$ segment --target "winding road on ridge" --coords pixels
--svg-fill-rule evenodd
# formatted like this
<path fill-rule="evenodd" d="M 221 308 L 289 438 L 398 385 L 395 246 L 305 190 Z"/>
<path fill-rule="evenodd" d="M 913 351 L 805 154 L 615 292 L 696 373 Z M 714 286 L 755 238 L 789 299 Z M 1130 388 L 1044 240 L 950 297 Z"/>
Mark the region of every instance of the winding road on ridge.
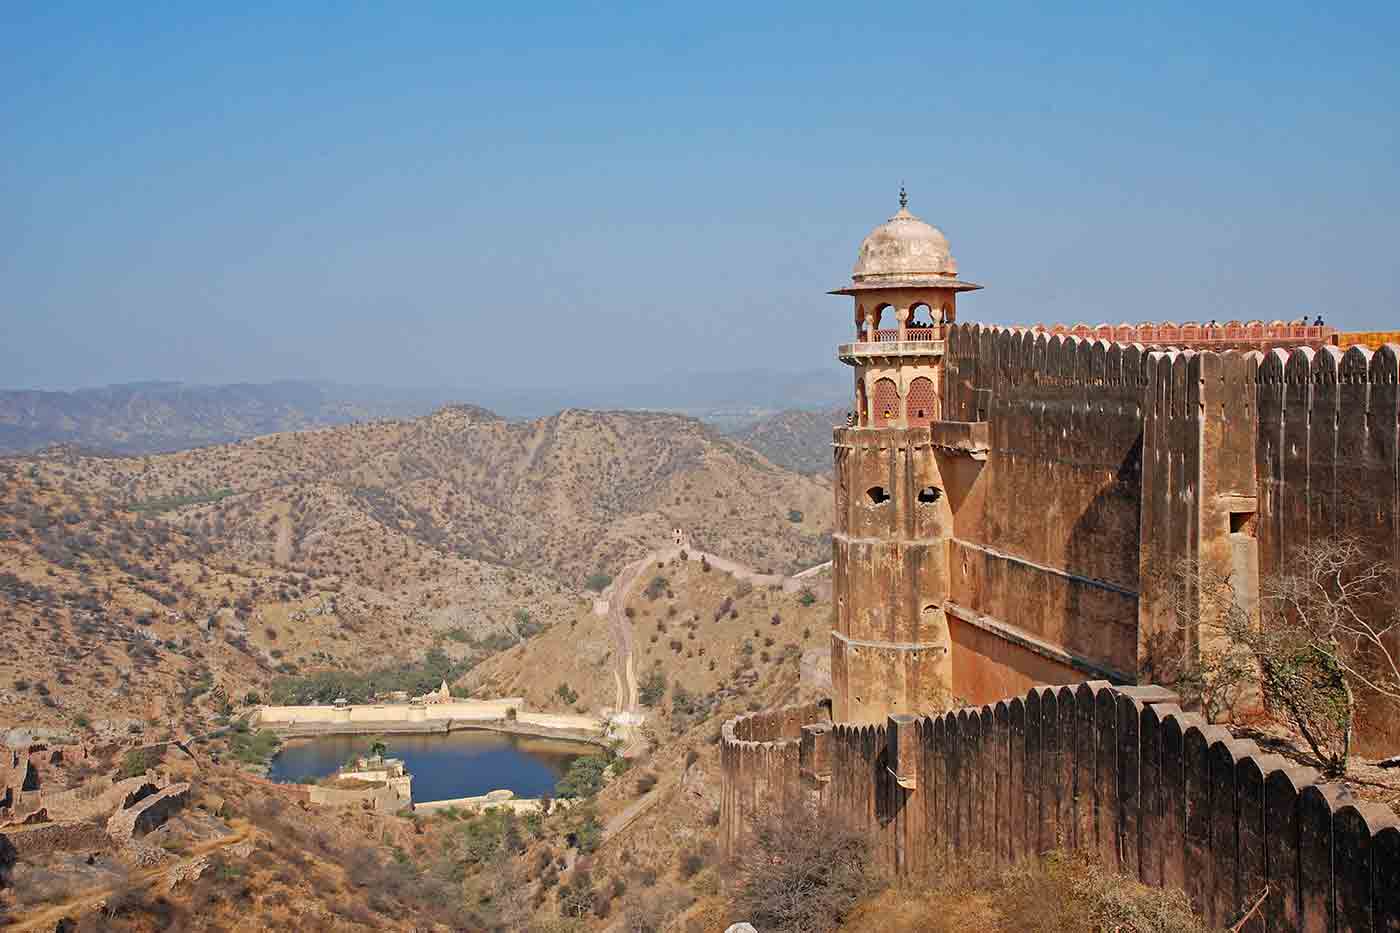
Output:
<path fill-rule="evenodd" d="M 633 647 L 633 632 L 631 623 L 625 614 L 626 601 L 637 580 L 651 564 L 668 562 L 685 554 L 689 561 L 704 561 L 714 568 L 757 586 L 778 586 L 786 592 L 796 592 L 831 564 L 830 560 L 789 576 L 761 573 L 752 567 L 705 552 L 679 545 L 672 546 L 654 551 L 625 567 L 594 602 L 594 615 L 607 616 L 614 645 L 614 674 L 616 686 L 616 708 L 619 712 L 633 715 L 639 723 L 641 717 Z"/>

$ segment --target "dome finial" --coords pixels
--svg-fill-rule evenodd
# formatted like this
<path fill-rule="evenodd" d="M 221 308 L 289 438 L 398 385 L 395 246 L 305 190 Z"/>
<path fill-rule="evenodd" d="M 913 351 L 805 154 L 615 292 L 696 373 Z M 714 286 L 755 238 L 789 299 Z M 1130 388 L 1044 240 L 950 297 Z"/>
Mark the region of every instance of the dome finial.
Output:
<path fill-rule="evenodd" d="M 899 197 L 900 209 L 907 209 L 908 196 L 903 183 L 901 182 Z"/>

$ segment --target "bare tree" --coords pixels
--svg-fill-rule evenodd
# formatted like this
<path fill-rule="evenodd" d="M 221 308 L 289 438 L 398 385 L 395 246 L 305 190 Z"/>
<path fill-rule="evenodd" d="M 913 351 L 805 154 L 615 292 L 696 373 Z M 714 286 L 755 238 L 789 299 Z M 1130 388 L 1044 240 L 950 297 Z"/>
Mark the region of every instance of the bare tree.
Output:
<path fill-rule="evenodd" d="M 1364 544 L 1354 537 L 1331 537 L 1309 542 L 1292 550 L 1286 565 L 1259 582 L 1257 618 L 1233 579 L 1200 561 L 1185 561 L 1159 582 L 1159 593 L 1185 633 L 1189 657 L 1181 684 L 1213 720 L 1234 706 L 1256 678 L 1269 707 L 1281 713 L 1308 745 L 1326 771 L 1345 772 L 1360 697 L 1400 713 L 1400 670 L 1394 646 L 1397 624 L 1395 569 L 1389 562 L 1373 560 Z"/>
<path fill-rule="evenodd" d="M 762 815 L 738 855 L 739 890 L 735 906 L 745 919 L 761 930 L 819 933 L 837 928 L 862 896 L 876 888 L 869 838 L 806 803 L 794 803 L 779 811 Z"/>

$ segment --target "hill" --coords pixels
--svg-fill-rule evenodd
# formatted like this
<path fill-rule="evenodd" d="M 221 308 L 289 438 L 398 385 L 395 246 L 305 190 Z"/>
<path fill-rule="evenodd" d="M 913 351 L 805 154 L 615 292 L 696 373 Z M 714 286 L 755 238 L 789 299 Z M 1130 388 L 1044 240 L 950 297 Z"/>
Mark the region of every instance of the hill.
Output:
<path fill-rule="evenodd" d="M 682 526 L 699 546 L 778 572 L 819 562 L 829 554 L 830 486 L 782 469 L 686 417 L 641 413 L 571 411 L 529 423 L 509 423 L 474 408 L 457 406 L 411 421 L 384 421 L 261 437 L 232 444 L 144 457 L 99 457 L 67 449 L 0 462 L 0 549 L 10 649 L 0 664 L 0 722 L 66 726 L 78 719 L 184 720 L 216 711 L 180 700 L 193 683 L 220 687 L 227 698 L 265 689 L 277 672 L 408 664 L 435 645 L 462 661 L 475 643 L 503 646 L 574 615 L 589 577 L 607 575 L 663 544 Z"/>
<path fill-rule="evenodd" d="M 774 463 L 788 469 L 807 474 L 829 474 L 832 468 L 832 427 L 845 422 L 845 409 L 804 410 L 790 409 L 766 416 L 728 434 L 735 440 L 757 451 Z"/>
<path fill-rule="evenodd" d="M 141 382 L 65 392 L 25 390 L 0 391 L 0 453 L 27 453 L 54 444 L 67 444 L 120 453 L 153 453 L 227 442 L 252 436 L 389 417 L 410 417 L 425 414 L 453 398 L 450 393 L 341 386 L 288 381 L 271 383 L 204 386 L 169 382 Z"/>
<path fill-rule="evenodd" d="M 563 389 L 482 387 L 471 389 L 442 387 L 404 388 L 287 380 L 262 384 L 194 385 L 175 382 L 140 382 L 68 391 L 0 390 L 0 454 L 34 452 L 56 443 L 120 454 L 160 453 L 229 442 L 256 436 L 390 418 L 415 418 L 467 397 L 507 417 L 533 419 L 568 408 L 629 409 L 642 405 L 647 409 L 686 414 L 715 425 L 748 424 L 754 416 L 784 406 L 827 407 L 846 393 L 829 371 L 805 373 L 701 373 L 665 382 Z M 477 413 L 483 419 L 489 414 L 483 407 Z"/>

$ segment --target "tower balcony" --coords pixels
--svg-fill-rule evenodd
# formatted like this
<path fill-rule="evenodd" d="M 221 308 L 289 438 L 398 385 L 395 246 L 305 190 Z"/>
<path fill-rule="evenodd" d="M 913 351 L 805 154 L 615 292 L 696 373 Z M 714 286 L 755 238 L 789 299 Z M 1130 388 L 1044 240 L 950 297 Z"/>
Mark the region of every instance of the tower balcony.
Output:
<path fill-rule="evenodd" d="M 839 345 L 837 356 L 843 362 L 852 365 L 882 358 L 941 357 L 945 351 L 945 328 L 942 324 L 928 327 L 913 327 L 902 330 L 892 328 L 880 329 L 865 335 L 874 339 Z"/>

